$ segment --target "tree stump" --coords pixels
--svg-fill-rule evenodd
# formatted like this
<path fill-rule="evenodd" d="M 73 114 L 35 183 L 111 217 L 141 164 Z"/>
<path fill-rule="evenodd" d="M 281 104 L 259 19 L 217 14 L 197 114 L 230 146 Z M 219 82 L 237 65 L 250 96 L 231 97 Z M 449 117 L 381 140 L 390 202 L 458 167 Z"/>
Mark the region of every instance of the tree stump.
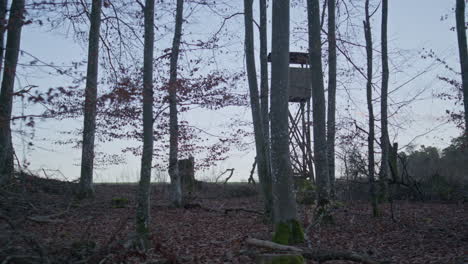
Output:
<path fill-rule="evenodd" d="M 194 159 L 195 158 L 191 157 L 187 159 L 182 159 L 178 161 L 179 174 L 181 178 L 181 182 L 183 190 L 184 193 L 188 193 L 193 192 L 196 187 L 196 181 L 194 175 L 195 171 L 194 170 Z"/>

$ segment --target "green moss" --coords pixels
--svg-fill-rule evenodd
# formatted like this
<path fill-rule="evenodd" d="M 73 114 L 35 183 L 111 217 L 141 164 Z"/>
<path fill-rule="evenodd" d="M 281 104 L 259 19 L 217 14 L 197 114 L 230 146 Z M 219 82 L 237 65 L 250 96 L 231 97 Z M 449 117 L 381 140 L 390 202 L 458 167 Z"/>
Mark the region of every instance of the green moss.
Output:
<path fill-rule="evenodd" d="M 281 222 L 276 224 L 275 233 L 272 240 L 276 243 L 281 244 L 287 245 L 301 243 L 304 241 L 304 233 L 303 229 L 301 225 L 297 220 L 293 219 L 292 219 L 285 222 Z"/>
<path fill-rule="evenodd" d="M 279 256 L 276 258 L 272 260 L 271 264 L 303 264 L 305 263 L 304 258 L 300 255 L 290 255 L 288 256 Z"/>
<path fill-rule="evenodd" d="M 310 205 L 315 203 L 316 196 L 316 192 L 317 188 L 316 187 L 310 180 L 306 179 L 297 179 L 295 183 L 297 191 L 296 195 L 296 199 L 298 203 L 302 204 L 306 204 Z"/>
<path fill-rule="evenodd" d="M 281 222 L 276 224 L 275 233 L 273 237 L 273 242 L 286 245 L 289 244 L 290 229 L 288 224 L 283 222 Z"/>
<path fill-rule="evenodd" d="M 293 219 L 294 220 L 290 220 L 291 233 L 290 240 L 290 244 L 295 244 L 304 242 L 304 231 L 301 225 L 297 220 Z"/>

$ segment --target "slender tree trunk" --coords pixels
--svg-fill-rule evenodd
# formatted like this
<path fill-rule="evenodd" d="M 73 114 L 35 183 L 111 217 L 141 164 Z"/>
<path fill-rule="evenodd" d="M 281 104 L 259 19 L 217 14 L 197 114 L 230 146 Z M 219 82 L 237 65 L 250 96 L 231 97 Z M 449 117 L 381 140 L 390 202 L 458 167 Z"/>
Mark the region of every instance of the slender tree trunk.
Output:
<path fill-rule="evenodd" d="M 265 209 L 268 216 L 271 212 L 269 201 L 271 200 L 271 193 L 267 183 L 269 178 L 265 142 L 259 97 L 258 87 L 255 63 L 254 44 L 253 25 L 252 0 L 244 0 L 245 40 L 245 48 L 247 71 L 248 76 L 250 100 L 254 130 L 258 168 L 258 173 L 263 192 L 265 199 Z"/>
<path fill-rule="evenodd" d="M 335 145 L 336 123 L 335 119 L 336 113 L 336 106 L 337 66 L 336 43 L 336 25 L 335 18 L 336 0 L 328 0 L 328 41 L 329 45 L 328 50 L 329 55 L 328 92 L 328 110 L 327 131 L 328 163 L 329 170 L 330 194 L 331 198 L 335 199 Z"/>
<path fill-rule="evenodd" d="M 261 116 L 263 124 L 264 143 L 266 164 L 267 168 L 267 173 L 264 180 L 265 190 L 264 189 L 265 208 L 270 218 L 273 219 L 273 205 L 272 190 L 271 167 L 270 151 L 271 147 L 270 142 L 270 133 L 269 110 L 269 96 L 268 73 L 268 60 L 267 55 L 268 51 L 267 42 L 267 7 L 266 0 L 259 0 L 260 18 L 260 26 L 259 30 L 260 40 L 260 100 Z"/>
<path fill-rule="evenodd" d="M 0 0 L 0 73 L 2 72 L 3 66 L 5 46 L 5 35 L 7 23 L 6 19 L 8 1 L 6 0 Z M 12 155 L 9 155 L 8 159 L 6 162 L 6 166 L 10 168 L 14 168 L 14 152 L 13 143 L 11 142 Z M 1 183 L 1 178 L 0 181 Z"/>
<path fill-rule="evenodd" d="M 178 124 L 177 95 L 177 89 L 178 85 L 177 80 L 177 70 L 180 44 L 182 32 L 183 14 L 183 0 L 177 0 L 174 37 L 173 39 L 170 66 L 169 93 L 170 115 L 169 113 L 170 123 L 170 142 L 169 165 L 169 173 L 171 180 L 171 198 L 173 206 L 180 207 L 183 205 L 183 199 L 181 179 L 178 167 L 178 137 L 179 133 Z"/>
<path fill-rule="evenodd" d="M 372 38 L 370 21 L 369 6 L 369 0 L 366 0 L 365 5 L 365 11 L 366 15 L 364 23 L 364 27 L 366 43 L 367 63 L 367 83 L 366 87 L 367 95 L 367 101 L 369 116 L 369 124 L 368 147 L 368 169 L 370 188 L 371 204 L 372 202 L 373 213 L 374 217 L 379 215 L 377 197 L 375 189 L 375 184 L 374 157 L 374 118 L 372 100 L 372 81 L 373 63 Z"/>
<path fill-rule="evenodd" d="M 136 230 L 138 238 L 138 246 L 142 247 L 146 249 L 148 244 L 150 213 L 150 190 L 151 174 L 153 150 L 153 116 L 152 112 L 153 104 L 153 72 L 154 26 L 154 0 L 146 0 L 144 10 L 144 54 L 143 77 L 143 146 L 141 166 L 141 172 L 137 198 L 136 221 Z"/>
<path fill-rule="evenodd" d="M 290 0 L 273 0 L 272 21 L 271 86 L 271 162 L 273 186 L 275 233 L 273 240 L 278 243 L 285 244 L 289 244 L 304 241 L 303 233 L 297 218 L 296 203 L 292 188 L 292 170 L 290 161 L 288 121 L 288 99 L 289 77 L 289 36 Z"/>
<path fill-rule="evenodd" d="M 382 58 L 382 75 L 381 108 L 381 127 L 382 131 L 381 136 L 382 160 L 381 165 L 381 170 L 379 175 L 380 189 L 379 193 L 382 201 L 388 200 L 388 184 L 387 184 L 389 172 L 389 147 L 388 120 L 387 106 L 388 90 L 389 74 L 388 59 L 387 36 L 388 8 L 388 0 L 382 0 L 382 15 L 381 34 L 382 42 L 381 40 Z"/>
<path fill-rule="evenodd" d="M 314 156 L 315 154 L 316 181 L 318 189 L 317 193 L 318 199 L 318 204 L 322 206 L 327 204 L 329 201 L 329 171 L 327 158 L 326 127 L 326 107 L 324 91 L 324 86 L 322 70 L 321 51 L 321 44 L 320 33 L 321 29 L 320 22 L 320 7 L 319 0 L 307 0 L 308 14 L 309 44 L 309 57 L 311 73 L 312 95 L 313 118 Z"/>
<path fill-rule="evenodd" d="M 463 100 L 464 104 L 465 130 L 465 135 L 468 135 L 468 62 L 467 39 L 466 35 L 465 10 L 465 0 L 456 0 L 456 25 L 458 42 L 460 61 L 462 80 L 463 94 L 464 98 Z"/>
<path fill-rule="evenodd" d="M 90 18 L 90 29 L 88 47 L 88 54 L 87 75 L 85 93 L 83 139 L 82 148 L 81 171 L 78 197 L 83 198 L 90 197 L 94 195 L 93 184 L 94 148 L 96 124 L 96 109 L 98 72 L 99 44 L 102 0 L 93 0 Z"/>
<path fill-rule="evenodd" d="M 7 4 L 8 0 L 0 0 L 0 72 L 1 72 L 3 68 L 3 64 L 5 45 L 4 41 L 6 29 L 6 22 Z"/>
<path fill-rule="evenodd" d="M 13 101 L 14 86 L 21 39 L 21 32 L 23 21 L 25 2 L 24 0 L 13 0 L 11 6 L 9 19 L 5 57 L 3 76 L 0 93 L 0 184 L 4 183 L 10 180 L 13 175 L 14 170 L 13 161 L 13 152 L 11 130 L 11 120 Z"/>

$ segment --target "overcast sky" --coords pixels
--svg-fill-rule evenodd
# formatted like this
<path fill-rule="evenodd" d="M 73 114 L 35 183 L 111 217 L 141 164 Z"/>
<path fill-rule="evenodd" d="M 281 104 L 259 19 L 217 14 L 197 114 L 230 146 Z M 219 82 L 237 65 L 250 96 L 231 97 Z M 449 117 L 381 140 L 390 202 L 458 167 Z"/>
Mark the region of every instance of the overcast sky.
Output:
<path fill-rule="evenodd" d="M 453 104 L 443 102 L 431 96 L 447 88 L 437 80 L 437 76 L 446 74 L 442 67 L 428 60 L 421 60 L 419 54 L 425 49 L 432 49 L 442 58 L 448 61 L 450 65 L 459 71 L 456 33 L 449 29 L 455 25 L 453 10 L 456 1 L 442 0 L 391 0 L 389 4 L 389 44 L 391 55 L 395 52 L 390 79 L 390 91 L 424 71 L 428 71 L 396 92 L 392 101 L 396 102 L 411 98 L 420 91 L 425 92 L 417 97 L 418 101 L 402 109 L 402 114 L 394 117 L 393 123 L 402 123 L 403 128 L 394 128 L 389 132 L 402 146 L 409 143 L 431 145 L 443 147 L 449 144 L 451 138 L 459 134 L 452 124 L 440 125 L 446 122 L 445 109 L 453 109 Z M 81 150 L 65 146 L 54 144 L 55 140 L 64 136 L 59 132 L 81 127 L 82 120 L 54 121 L 37 122 L 34 138 L 35 145 L 31 150 L 26 147 L 27 141 L 17 134 L 12 134 L 19 159 L 26 157 L 31 163 L 30 170 L 43 168 L 60 170 L 69 179 L 78 179 Z M 64 34 L 65 30 L 59 32 L 49 31 L 37 26 L 26 26 L 23 31 L 21 48 L 45 61 L 52 62 L 58 65 L 86 59 L 86 47 L 74 40 L 72 33 Z M 193 121 L 197 125 L 205 130 L 216 134 L 222 129 L 219 125 L 235 111 L 237 116 L 250 121 L 250 110 L 245 107 L 218 112 L 199 110 L 184 115 L 184 119 Z M 217 168 L 197 174 L 200 178 L 213 176 L 229 168 L 235 168 L 234 180 L 246 180 L 250 171 L 254 156 L 254 144 L 249 151 L 232 152 L 232 158 L 222 163 Z M 338 108 L 350 104 L 351 115 L 365 118 L 366 110 L 363 88 L 365 83 L 357 81 L 338 87 Z M 126 164 L 96 170 L 95 180 L 99 182 L 136 181 L 138 177 L 140 158 L 128 156 Z M 30 84 L 38 85 L 41 90 L 67 84 L 68 78 L 47 75 L 47 70 L 29 69 L 21 68 L 17 84 L 17 88 Z M 99 144 L 98 150 L 110 153 L 118 153 L 125 144 L 121 142 Z M 243 38 L 242 26 L 243 20 L 240 16 L 228 22 L 228 28 L 235 30 L 238 37 Z M 373 24 L 375 48 L 379 49 L 379 20 L 380 12 L 376 12 Z M 201 26 L 214 30 L 219 26 L 219 19 L 211 21 L 208 16 L 200 20 Z M 298 15 L 292 17 L 291 27 L 304 21 L 303 12 L 296 8 L 291 12 Z M 232 66 L 237 69 L 244 65 L 242 60 L 225 61 L 220 57 L 220 63 Z M 14 107 L 15 114 L 21 113 L 21 101 L 16 100 Z M 229 49 L 242 52 L 243 44 L 239 42 Z M 353 103 L 349 102 L 346 89 L 351 91 L 355 97 Z M 23 54 L 20 61 L 27 62 L 33 59 Z M 292 45 L 291 50 L 300 51 L 300 45 Z M 338 116 L 344 117 L 343 108 L 339 108 Z M 246 84 L 238 91 L 247 92 Z M 418 137 L 431 129 L 435 130 L 431 133 Z M 446 20 L 440 21 L 445 14 L 449 14 Z M 16 128 L 21 127 L 21 122 L 16 122 Z M 241 0 L 237 0 L 241 9 Z"/>

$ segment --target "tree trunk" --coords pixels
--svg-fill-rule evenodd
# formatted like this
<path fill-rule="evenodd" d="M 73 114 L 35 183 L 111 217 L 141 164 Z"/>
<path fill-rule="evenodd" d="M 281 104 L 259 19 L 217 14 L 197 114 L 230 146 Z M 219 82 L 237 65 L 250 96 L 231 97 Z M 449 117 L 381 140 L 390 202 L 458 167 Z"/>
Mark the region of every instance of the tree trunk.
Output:
<path fill-rule="evenodd" d="M 93 196 L 93 175 L 94 153 L 94 147 L 96 124 L 96 111 L 97 91 L 99 47 L 100 30 L 101 16 L 101 0 L 93 0 L 90 18 L 90 28 L 88 48 L 88 54 L 87 75 L 85 93 L 83 139 L 82 148 L 81 171 L 78 197 L 84 198 Z"/>
<path fill-rule="evenodd" d="M 320 33 L 321 29 L 320 22 L 320 11 L 319 0 L 307 0 L 308 14 L 309 44 L 309 57 L 311 73 L 312 95 L 313 119 L 313 125 L 314 149 L 316 173 L 316 181 L 318 189 L 317 194 L 317 200 L 319 205 L 324 205 L 328 203 L 329 199 L 329 171 L 327 158 L 326 127 L 326 116 L 324 88 L 322 69 L 321 52 L 321 44 Z"/>
<path fill-rule="evenodd" d="M 11 5 L 9 21 L 9 29 L 7 35 L 7 39 L 5 57 L 3 76 L 0 93 L 0 184 L 4 183 L 10 180 L 13 175 L 14 169 L 13 162 L 13 152 L 11 130 L 11 120 L 13 100 L 14 86 L 17 65 L 20 47 L 21 35 L 21 31 L 23 23 L 25 0 L 13 0 Z"/>
<path fill-rule="evenodd" d="M 148 244 L 150 213 L 150 188 L 153 148 L 153 116 L 152 112 L 153 104 L 153 70 L 154 26 L 154 0 L 146 0 L 144 10 L 144 55 L 143 78 L 143 146 L 141 168 L 141 172 L 137 199 L 136 222 L 136 230 L 138 238 L 138 246 L 147 249 Z"/>
<path fill-rule="evenodd" d="M 270 139 L 269 105 L 268 64 L 268 60 L 267 56 L 268 51 L 267 42 L 267 7 L 266 0 L 259 0 L 260 18 L 260 25 L 259 29 L 260 41 L 260 100 L 261 116 L 263 124 L 264 143 L 266 164 L 267 168 L 267 173 L 265 177 L 263 185 L 265 185 L 264 195 L 265 203 L 266 215 L 273 219 L 273 209 L 272 187 L 271 164 L 270 154 L 271 150 Z"/>
<path fill-rule="evenodd" d="M 388 120 L 387 106 L 389 74 L 388 59 L 387 36 L 388 10 L 388 0 L 382 0 L 382 15 L 381 34 L 382 42 L 381 40 L 382 58 L 382 70 L 381 105 L 381 145 L 382 153 L 381 170 L 379 175 L 380 189 L 379 195 L 382 201 L 388 200 L 388 184 L 387 184 L 389 172 L 389 147 Z"/>
<path fill-rule="evenodd" d="M 183 0 L 177 0 L 174 37 L 173 39 L 170 63 L 169 95 L 170 112 L 169 116 L 170 130 L 170 141 L 169 164 L 169 173 L 171 180 L 171 201 L 174 207 L 183 207 L 183 196 L 181 182 L 178 165 L 178 139 L 179 131 L 178 127 L 177 92 L 178 83 L 177 82 L 177 70 L 179 53 L 182 30 L 183 16 Z"/>
<path fill-rule="evenodd" d="M 258 175 L 265 199 L 265 207 L 266 215 L 271 215 L 271 210 L 269 201 L 271 201 L 271 192 L 268 183 L 268 177 L 269 179 L 268 171 L 267 158 L 265 144 L 266 144 L 264 136 L 262 119 L 259 98 L 258 87 L 255 63 L 254 50 L 253 22 L 252 7 L 253 0 L 244 0 L 245 40 L 245 46 L 246 62 L 249 87 L 250 100 L 255 139 L 258 168 Z"/>
<path fill-rule="evenodd" d="M 336 29 L 335 14 L 336 0 L 328 0 L 328 41 L 329 45 L 328 50 L 329 54 L 328 93 L 328 109 L 327 132 L 328 161 L 330 189 L 330 195 L 333 200 L 335 197 L 335 144 L 336 124 L 335 120 L 336 112 L 336 106 L 337 66 L 336 43 Z"/>
<path fill-rule="evenodd" d="M 271 65 L 271 161 L 273 188 L 274 208 L 275 233 L 273 241 L 283 244 L 287 244 L 299 242 L 304 240 L 303 233 L 300 225 L 297 220 L 297 215 L 295 198 L 292 189 L 292 170 L 290 161 L 288 123 L 288 97 L 289 75 L 289 34 L 290 0 L 273 0 L 272 21 L 272 40 Z"/>
<path fill-rule="evenodd" d="M 7 4 L 8 0 L 0 0 L 0 73 L 3 68 L 4 51 L 5 49 L 4 42 L 6 27 L 6 22 Z"/>
<path fill-rule="evenodd" d="M 0 0 L 0 74 L 3 68 L 5 46 L 5 35 L 7 23 L 6 18 L 8 0 Z M 5 164 L 6 164 L 6 167 L 13 168 L 14 168 L 14 152 L 13 143 L 11 142 L 12 155 L 9 155 L 8 159 Z M 0 125 L 1 123 L 1 118 L 0 120 Z M 0 178 L 0 182 L 1 184 L 1 180 Z"/>
<path fill-rule="evenodd" d="M 465 130 L 465 135 L 468 135 L 468 62 L 467 39 L 466 34 L 465 11 L 465 0 L 456 0 L 456 25 L 458 42 L 460 61 L 462 80 L 463 94 L 464 98 L 463 100 L 464 104 Z"/>
<path fill-rule="evenodd" d="M 364 27 L 366 43 L 367 65 L 367 83 L 366 87 L 367 95 L 367 101 L 369 116 L 369 124 L 368 147 L 368 176 L 369 178 L 371 202 L 373 210 L 373 215 L 378 217 L 379 213 L 378 208 L 377 197 L 375 189 L 374 154 L 374 118 L 372 100 L 372 81 L 373 61 L 372 40 L 370 20 L 369 7 L 369 0 L 366 0 L 365 5 L 365 11 L 366 15 L 364 23 Z"/>

